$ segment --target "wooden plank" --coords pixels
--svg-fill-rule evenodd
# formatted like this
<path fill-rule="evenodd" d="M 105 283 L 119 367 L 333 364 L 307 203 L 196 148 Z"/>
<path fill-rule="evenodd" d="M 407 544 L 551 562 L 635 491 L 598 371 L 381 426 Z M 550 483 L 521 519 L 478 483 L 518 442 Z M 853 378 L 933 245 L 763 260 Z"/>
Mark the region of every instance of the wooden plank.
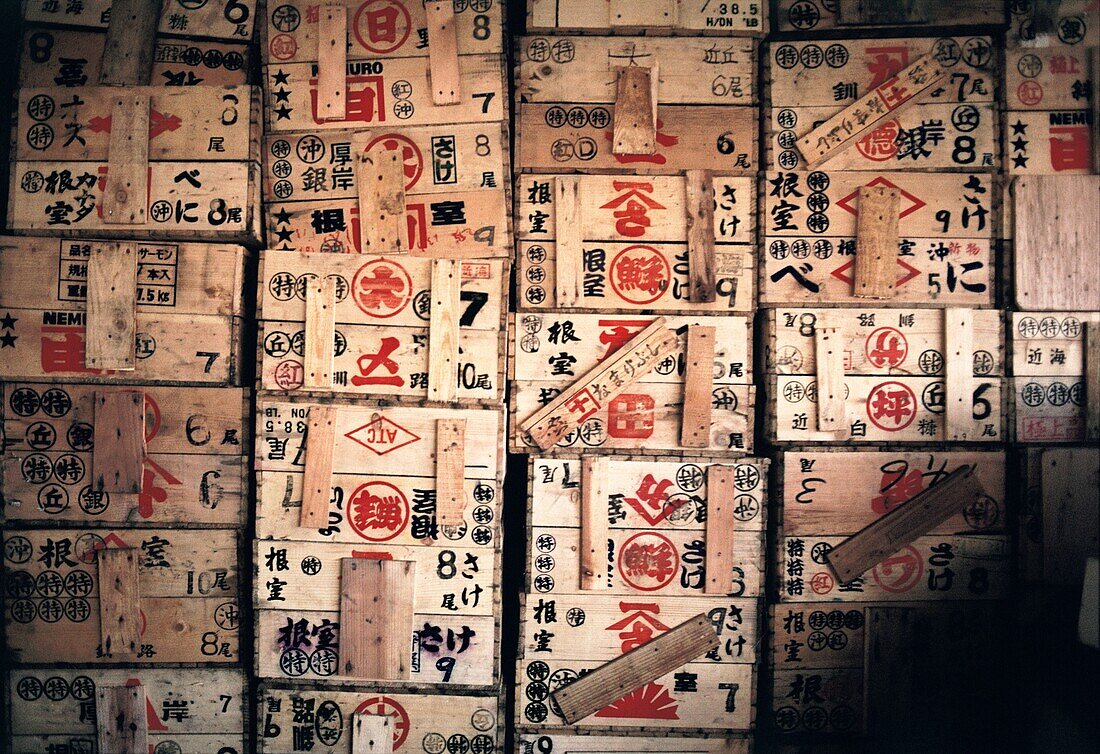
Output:
<path fill-rule="evenodd" d="M 344 120 L 346 116 L 346 84 L 348 27 L 347 18 L 348 9 L 345 0 L 335 0 L 323 3 L 317 8 L 317 58 L 316 110 L 318 119 L 322 121 Z"/>
<path fill-rule="evenodd" d="M 659 318 L 629 341 L 610 359 L 587 373 L 541 409 L 530 415 L 518 425 L 543 451 L 554 445 L 607 402 L 619 395 L 652 369 L 675 347 L 676 337 L 667 330 L 664 318 Z"/>
<path fill-rule="evenodd" d="M 465 437 L 466 421 L 462 419 L 441 419 L 436 422 L 436 466 L 435 471 L 436 493 L 436 519 L 440 527 L 450 527 L 457 529 L 463 526 L 465 522 L 466 495 L 465 488 Z"/>
<path fill-rule="evenodd" d="M 1092 115 L 1092 146 L 1093 172 L 1100 175 L 1100 138 L 1097 131 L 1100 127 L 1100 92 L 1096 91 L 1095 84 L 1091 93 Z M 1088 69 L 1090 77 L 1090 81 L 1095 82 L 1100 81 L 1100 45 L 1095 45 L 1088 49 Z"/>
<path fill-rule="evenodd" d="M 133 548 L 117 549 L 100 549 L 97 555 L 98 580 L 100 589 L 99 611 L 101 644 L 105 653 L 135 659 L 141 647 L 142 612 L 141 607 L 141 591 L 137 557 Z"/>
<path fill-rule="evenodd" d="M 1051 448 L 1042 451 L 1040 472 L 1043 560 L 1042 575 L 1044 584 L 1064 586 L 1081 584 L 1085 572 L 1086 559 L 1100 555 L 1100 541 L 1097 534 L 1100 515 L 1096 500 L 1097 485 L 1100 481 L 1100 449 L 1092 448 Z"/>
<path fill-rule="evenodd" d="M 670 29 L 678 26 L 678 0 L 650 0 L 646 2 L 638 2 L 638 0 L 610 0 L 610 6 L 608 10 L 609 27 L 613 32 L 617 29 Z"/>
<path fill-rule="evenodd" d="M 716 464 L 707 467 L 707 505 L 705 549 L 706 579 L 704 590 L 705 594 L 727 595 L 734 591 L 733 578 L 734 562 L 731 533 L 736 529 L 735 509 L 738 495 L 735 479 L 736 467 Z"/>
<path fill-rule="evenodd" d="M 309 279 L 305 286 L 305 297 L 303 387 L 307 390 L 331 390 L 333 385 L 333 369 L 335 349 L 336 321 L 336 298 L 337 278 L 330 276 Z"/>
<path fill-rule="evenodd" d="M 1075 85 L 1085 73 L 1094 81 L 1096 76 L 1089 68 L 1089 48 L 1058 43 L 1047 46 L 1027 46 L 1007 45 L 1005 52 L 1005 93 L 1008 127 L 1007 138 L 1012 139 L 1022 135 L 1026 141 L 1031 138 L 1029 134 L 1013 133 L 1010 127 L 1017 111 L 1068 111 L 1080 109 L 1083 105 L 1080 87 Z"/>
<path fill-rule="evenodd" d="M 109 243 L 92 246 L 87 263 L 87 280 L 86 293 L 87 307 L 84 362 L 87 368 L 122 371 L 134 371 L 137 361 L 135 352 L 137 288 L 138 260 L 136 243 Z"/>
<path fill-rule="evenodd" d="M 102 391 L 96 391 L 94 416 L 93 489 L 107 493 L 137 493 L 143 489 L 144 462 L 146 453 L 145 438 L 145 397 L 142 391 Z"/>
<path fill-rule="evenodd" d="M 1084 335 L 1085 343 L 1084 363 L 1086 412 L 1085 437 L 1088 442 L 1095 442 L 1100 440 L 1100 317 L 1092 317 L 1085 325 Z"/>
<path fill-rule="evenodd" d="M 336 407 L 330 405 L 312 406 L 308 415 L 308 427 L 305 439 L 305 462 L 302 489 L 302 502 L 299 525 L 303 528 L 318 529 L 328 527 L 330 500 L 332 496 L 332 474 L 335 439 L 335 423 Z"/>
<path fill-rule="evenodd" d="M 555 269 L 555 292 L 557 305 L 564 308 L 571 308 L 576 306 L 582 295 L 584 278 L 583 251 L 583 235 L 584 227 L 583 206 L 580 196 L 580 178 L 576 176 L 558 176 L 553 179 L 555 206 L 558 220 L 556 226 L 556 248 L 561 250 Z"/>
<path fill-rule="evenodd" d="M 839 8 L 836 2 L 817 0 L 779 0 L 773 6 L 777 30 L 787 32 L 811 33 L 815 34 L 837 29 L 851 33 L 852 26 L 842 26 L 838 18 Z M 922 4 L 926 11 L 926 16 L 937 26 L 961 27 L 976 26 L 1003 26 L 1005 22 L 1005 4 L 997 0 L 925 0 Z M 886 25 L 897 26 L 896 22 Z M 878 0 L 878 4 L 883 4 L 883 0 Z M 868 41 L 877 42 L 878 38 Z"/>
<path fill-rule="evenodd" d="M 189 2 L 185 4 L 175 3 L 170 13 L 160 13 L 161 7 L 154 5 L 154 11 L 159 18 L 158 36 L 180 36 L 180 30 L 201 30 L 201 37 L 225 40 L 252 40 L 253 20 L 257 16 L 258 0 L 235 0 L 231 5 Z M 24 19 L 29 22 L 97 29 L 108 28 L 112 15 L 112 0 L 81 0 L 80 3 L 52 3 L 30 2 L 23 4 Z M 130 33 L 137 33 L 134 28 L 123 28 Z"/>
<path fill-rule="evenodd" d="M 456 105 L 460 103 L 462 92 L 458 61 L 457 26 L 453 2 L 433 2 L 425 3 L 424 9 L 427 19 L 428 48 L 429 56 L 429 75 L 432 86 L 432 94 L 434 105 Z"/>
<path fill-rule="evenodd" d="M 863 716 L 865 732 L 877 736 L 909 729 L 912 725 L 912 708 L 921 703 L 915 696 L 915 682 L 919 663 L 922 658 L 918 656 L 916 617 L 912 608 L 891 606 L 871 606 L 864 609 L 864 668 Z"/>
<path fill-rule="evenodd" d="M 150 97 L 147 92 L 127 93 L 116 97 L 112 103 L 111 116 L 112 125 L 109 146 L 107 175 L 102 204 L 104 224 L 140 225 L 147 222 L 147 197 L 149 193 L 149 153 Z"/>
<path fill-rule="evenodd" d="M 405 219 L 406 205 L 404 167 L 400 151 L 390 151 L 380 145 L 366 153 L 359 153 L 357 159 L 357 172 L 361 251 L 375 254 L 408 251 L 402 227 Z"/>
<path fill-rule="evenodd" d="M 619 752 L 630 752 L 637 754 L 751 754 L 752 737 L 703 739 L 693 738 L 670 738 L 659 735 L 647 736 L 617 735 L 598 732 L 576 735 L 551 729 L 542 729 L 531 733 L 519 732 L 517 740 L 523 751 L 537 752 L 540 742 L 545 746 L 549 743 L 553 751 L 564 751 L 576 754 Z"/>
<path fill-rule="evenodd" d="M 806 135 L 797 142 L 799 150 L 805 159 L 808 167 L 816 167 L 879 125 L 887 118 L 917 102 L 924 93 L 940 81 L 947 73 L 946 69 L 932 57 L 924 56 L 890 79 L 882 83 L 855 103 Z"/>
<path fill-rule="evenodd" d="M 1022 310 L 1100 310 L 1100 288 L 1095 275 L 1095 250 L 1100 247 L 1100 214 L 1095 213 L 1100 187 L 1100 176 L 1025 176 L 1013 180 L 1014 257 L 1016 304 Z M 1051 254 L 1050 249 L 1058 249 L 1058 254 Z"/>
<path fill-rule="evenodd" d="M 888 299 L 894 296 L 898 250 L 898 224 L 900 193 L 898 189 L 881 186 L 863 186 L 859 189 L 855 270 L 852 295 L 861 298 Z"/>
<path fill-rule="evenodd" d="M 460 332 L 459 323 L 462 261 L 458 260 L 432 260 L 430 321 L 428 339 L 428 373 L 427 396 L 430 401 L 452 402 L 458 399 L 458 376 Z"/>
<path fill-rule="evenodd" d="M 1095 137 L 1091 129 L 1091 114 L 1083 102 L 1076 102 L 1073 106 L 1057 110 L 1019 110 L 1006 112 L 1004 136 L 1004 167 L 1007 174 L 1012 177 L 1035 176 L 1086 176 L 1092 174 L 1092 156 Z"/>
<path fill-rule="evenodd" d="M 816 327 L 814 351 L 816 363 L 817 417 L 819 431 L 828 432 L 847 433 L 849 429 L 846 407 L 847 389 L 845 384 L 844 351 L 841 343 L 842 339 L 838 327 Z"/>
<path fill-rule="evenodd" d="M 105 41 L 102 69 L 99 78 L 99 85 L 118 86 L 142 86 L 150 83 L 157 24 L 160 14 L 157 6 L 144 0 L 112 0 L 110 18 Z"/>
<path fill-rule="evenodd" d="M 985 493 L 972 465 L 955 470 L 934 487 L 926 490 L 850 537 L 826 555 L 827 564 L 842 584 L 860 576 L 887 557 L 901 549 L 971 503 L 980 495 Z"/>
<path fill-rule="evenodd" d="M 352 715 L 351 754 L 392 754 L 394 741 L 393 716 L 357 712 Z"/>
<path fill-rule="evenodd" d="M 928 21 L 928 9 L 924 0 L 838 0 L 835 11 L 837 24 L 841 26 L 893 25 L 922 24 Z"/>
<path fill-rule="evenodd" d="M 580 530 L 581 545 L 579 554 L 580 574 L 580 588 L 585 591 L 606 589 L 608 584 L 606 576 L 608 555 L 608 522 L 607 507 L 608 499 L 606 487 L 609 464 L 605 456 L 587 456 L 582 459 L 581 471 Z"/>
<path fill-rule="evenodd" d="M 945 353 L 945 435 L 949 441 L 964 441 L 968 439 L 973 425 L 972 388 L 974 368 L 974 319 L 972 310 L 961 308 L 946 308 L 943 313 Z"/>
<path fill-rule="evenodd" d="M 714 218 L 715 200 L 713 174 L 710 170 L 687 170 L 685 176 L 686 190 L 688 262 L 690 278 L 690 301 L 697 303 L 709 303 L 716 301 L 715 280 L 716 280 Z"/>
<path fill-rule="evenodd" d="M 408 680 L 410 668 L 410 649 L 413 630 L 413 610 L 416 562 L 393 560 L 367 560 L 354 558 L 341 558 L 340 613 L 341 635 L 341 659 L 338 675 L 381 680 Z"/>
<path fill-rule="evenodd" d="M 617 78 L 613 127 L 613 153 L 624 155 L 651 155 L 656 151 L 658 87 L 660 75 L 657 62 L 653 61 L 651 66 L 618 66 L 614 68 Z"/>
<path fill-rule="evenodd" d="M 97 686 L 95 690 L 96 698 L 95 705 L 98 751 L 107 754 L 146 754 L 149 748 L 148 739 L 148 721 L 146 711 L 146 695 L 144 686 L 139 683 L 135 685 L 117 686 Z"/>
<path fill-rule="evenodd" d="M 586 675 L 552 692 L 551 697 L 559 707 L 566 722 L 574 724 L 603 708 L 632 691 L 651 682 L 714 649 L 718 646 L 718 637 L 706 616 L 701 614 L 643 645 L 617 658 Z"/>
<path fill-rule="evenodd" d="M 691 36 L 708 35 L 761 35 L 768 31 L 768 3 L 685 4 L 672 0 L 615 0 L 610 3 L 593 3 L 588 0 L 532 0 L 527 5 L 527 33 L 561 33 L 606 34 L 643 32 Z"/>
<path fill-rule="evenodd" d="M 715 367 L 716 327 L 704 325 L 689 325 L 687 333 L 686 357 L 684 379 L 684 395 L 681 422 L 681 446 L 705 448 L 711 444 L 710 433 L 711 429 Z"/>

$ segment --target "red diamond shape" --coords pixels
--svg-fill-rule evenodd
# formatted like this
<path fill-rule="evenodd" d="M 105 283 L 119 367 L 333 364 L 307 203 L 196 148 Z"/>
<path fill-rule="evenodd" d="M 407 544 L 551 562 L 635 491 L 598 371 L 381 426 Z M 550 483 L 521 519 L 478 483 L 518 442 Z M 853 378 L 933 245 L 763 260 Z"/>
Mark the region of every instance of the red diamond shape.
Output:
<path fill-rule="evenodd" d="M 895 288 L 899 288 L 903 285 L 921 274 L 921 272 L 900 258 L 897 261 L 898 265 L 906 271 L 895 283 Z M 850 275 L 846 274 L 853 265 L 855 260 L 853 259 L 831 272 L 832 276 L 850 285 L 853 283 L 853 279 Z"/>
<path fill-rule="evenodd" d="M 379 415 L 366 424 L 349 432 L 345 436 L 360 444 L 379 455 L 384 455 L 421 439 L 421 438 L 392 421 Z"/>
<path fill-rule="evenodd" d="M 899 220 L 927 205 L 925 202 L 881 176 L 864 185 L 873 187 L 882 186 L 898 189 L 902 198 L 909 200 L 909 205 L 899 212 Z M 859 188 L 837 201 L 837 206 L 858 217 L 858 212 L 851 203 L 858 197 Z"/>

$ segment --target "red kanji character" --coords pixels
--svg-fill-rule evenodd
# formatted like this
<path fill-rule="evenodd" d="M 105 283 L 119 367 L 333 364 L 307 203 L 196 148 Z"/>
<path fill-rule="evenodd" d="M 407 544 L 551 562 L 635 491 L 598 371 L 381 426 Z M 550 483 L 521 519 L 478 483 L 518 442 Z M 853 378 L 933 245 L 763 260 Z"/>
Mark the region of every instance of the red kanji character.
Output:
<path fill-rule="evenodd" d="M 350 378 L 354 386 L 377 385 L 401 386 L 405 384 L 403 377 L 397 374 L 399 367 L 397 363 L 389 357 L 398 347 L 400 343 L 397 337 L 388 336 L 382 338 L 380 349 L 377 353 L 361 355 L 356 361 L 361 375 L 355 375 Z M 380 366 L 385 368 L 390 376 L 370 376 Z"/>
<path fill-rule="evenodd" d="M 600 207 L 614 210 L 613 215 L 616 219 L 616 231 L 622 235 L 629 237 L 643 237 L 651 223 L 647 213 L 651 209 L 665 209 L 665 207 L 648 195 L 653 192 L 653 184 L 647 182 L 613 181 L 613 189 L 623 193 Z"/>

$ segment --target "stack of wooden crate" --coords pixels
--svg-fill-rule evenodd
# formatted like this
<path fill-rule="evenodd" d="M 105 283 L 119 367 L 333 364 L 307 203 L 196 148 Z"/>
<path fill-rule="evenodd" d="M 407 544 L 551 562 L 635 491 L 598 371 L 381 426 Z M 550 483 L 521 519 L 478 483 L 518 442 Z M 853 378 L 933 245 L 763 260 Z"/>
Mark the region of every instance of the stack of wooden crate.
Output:
<path fill-rule="evenodd" d="M 120 0 L 63 4 L 28 0 L 13 145 L 8 228 L 19 236 L 0 238 L 0 371 L 4 444 L 2 467 L 6 651 L 14 664 L 6 683 L 8 744 L 13 751 L 247 751 L 247 684 L 240 666 L 241 627 L 239 538 L 246 519 L 249 400 L 242 384 L 242 324 L 247 250 L 259 241 L 259 98 L 245 78 L 254 4 L 235 2 L 201 10 Z M 220 72 L 209 81 L 187 76 L 180 50 L 193 50 Z"/>
<path fill-rule="evenodd" d="M 265 87 L 264 210 L 267 240 L 258 275 L 256 587 L 257 740 L 261 752 L 406 750 L 487 752 L 502 749 L 499 651 L 505 332 L 511 249 L 504 9 L 502 2 L 325 1 L 270 4 L 261 29 Z"/>
<path fill-rule="evenodd" d="M 512 450 L 531 454 L 526 578 L 515 692 L 517 751 L 748 751 L 754 721 L 767 496 L 767 460 L 753 458 L 752 316 L 754 309 L 755 180 L 757 141 L 756 49 L 766 23 L 766 4 L 724 5 L 701 9 L 674 2 L 532 2 L 526 36 L 516 41 L 516 144 L 517 312 L 511 324 Z"/>

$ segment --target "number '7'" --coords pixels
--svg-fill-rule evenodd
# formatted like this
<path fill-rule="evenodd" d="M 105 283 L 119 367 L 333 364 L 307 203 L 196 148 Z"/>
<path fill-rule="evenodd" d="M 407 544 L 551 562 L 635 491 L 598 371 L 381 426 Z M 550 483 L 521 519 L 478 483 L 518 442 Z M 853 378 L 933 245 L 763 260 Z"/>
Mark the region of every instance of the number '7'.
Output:
<path fill-rule="evenodd" d="M 488 92 L 484 93 L 476 93 L 472 94 L 472 97 L 477 98 L 484 98 L 481 111 L 484 115 L 488 113 L 489 104 L 495 95 L 495 92 Z"/>

